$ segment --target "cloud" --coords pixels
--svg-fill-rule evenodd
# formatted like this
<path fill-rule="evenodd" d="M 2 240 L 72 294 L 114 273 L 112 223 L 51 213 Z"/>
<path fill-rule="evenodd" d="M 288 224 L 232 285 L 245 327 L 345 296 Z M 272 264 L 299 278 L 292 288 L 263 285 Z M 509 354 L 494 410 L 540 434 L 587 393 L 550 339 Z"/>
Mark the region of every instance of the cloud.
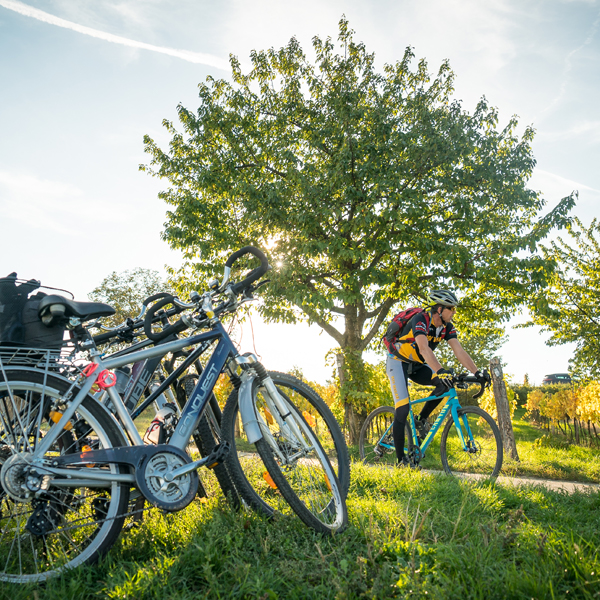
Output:
<path fill-rule="evenodd" d="M 537 120 L 538 124 L 544 117 L 549 114 L 560 104 L 567 92 L 567 87 L 569 82 L 570 74 L 572 70 L 574 56 L 587 46 L 593 42 L 600 24 L 600 12 L 592 24 L 588 35 L 581 45 L 570 51 L 565 58 L 564 62 L 564 66 L 562 74 L 562 80 L 559 91 L 555 98 L 551 101 L 549 105 L 540 112 Z"/>
<path fill-rule="evenodd" d="M 97 204 L 86 199 L 80 189 L 69 183 L 42 179 L 30 174 L 15 174 L 0 170 L 0 191 L 2 199 L 3 222 L 13 221 L 24 225 L 28 228 L 36 228 L 69 236 L 82 235 L 83 229 L 74 226 L 74 223 L 86 223 L 92 221 L 107 221 L 106 215 L 98 209 Z"/>
<path fill-rule="evenodd" d="M 529 182 L 528 187 L 535 189 L 543 189 L 544 195 L 562 197 L 568 195 L 574 190 L 590 192 L 594 194 L 600 194 L 600 190 L 594 188 L 581 183 L 538 168 L 536 168 Z"/>
<path fill-rule="evenodd" d="M 542 131 L 536 136 L 541 140 L 552 142 L 568 140 L 574 138 L 584 138 L 581 142 L 591 144 L 596 144 L 600 142 L 600 121 L 582 121 L 567 129 L 559 131 Z"/>
<path fill-rule="evenodd" d="M 135 48 L 147 50 L 168 55 L 194 63 L 201 64 L 228 71 L 229 65 L 227 60 L 212 55 L 152 45 L 104 32 L 62 19 L 43 11 L 32 7 L 16 0 L 0 0 L 0 6 L 31 18 L 50 24 L 65 28 L 109 42 Z"/>

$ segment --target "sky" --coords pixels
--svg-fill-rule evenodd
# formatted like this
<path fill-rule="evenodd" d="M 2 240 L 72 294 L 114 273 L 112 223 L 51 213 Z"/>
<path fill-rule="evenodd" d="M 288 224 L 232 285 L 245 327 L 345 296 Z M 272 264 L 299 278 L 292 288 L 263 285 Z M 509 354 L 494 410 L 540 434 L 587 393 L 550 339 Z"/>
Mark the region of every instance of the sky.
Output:
<path fill-rule="evenodd" d="M 163 272 L 166 265 L 178 267 L 181 257 L 160 239 L 167 207 L 156 196 L 167 184 L 139 171 L 138 164 L 150 162 L 142 147 L 145 133 L 166 148 L 169 138 L 162 125 L 163 119 L 175 121 L 177 104 L 193 109 L 198 108 L 197 85 L 208 77 L 229 79 L 228 57 L 235 54 L 245 67 L 252 49 L 280 48 L 295 36 L 310 56 L 313 36 L 337 38 L 339 19 L 345 14 L 356 37 L 375 55 L 378 68 L 401 59 L 407 45 L 434 70 L 447 58 L 456 75 L 455 96 L 471 112 L 482 95 L 499 110 L 500 126 L 516 113 L 522 128 L 532 124 L 537 132 L 533 147 L 537 165 L 529 187 L 541 191 L 549 209 L 573 190 L 579 190 L 579 201 L 573 213 L 586 223 L 600 216 L 600 116 L 597 109 L 600 90 L 600 0 L 372 0 L 368 2 L 345 0 L 290 2 L 283 0 L 36 0 L 32 1 L 0 0 L 0 218 L 4 251 L 0 260 L 0 273 L 39 279 L 44 284 L 71 290 L 80 301 L 110 273 L 142 267 Z M 245 326 L 241 341 L 244 350 L 257 350 L 267 368 L 281 370 L 300 367 L 308 379 L 323 382 L 333 373 L 324 358 L 334 341 L 315 326 L 263 325 L 255 315 L 252 329 Z M 499 350 L 507 371 L 518 382 L 527 374 L 538 384 L 546 373 L 566 371 L 573 346 L 548 347 L 540 330 L 508 328 L 509 341 Z M 526 319 L 516 314 L 510 325 Z"/>

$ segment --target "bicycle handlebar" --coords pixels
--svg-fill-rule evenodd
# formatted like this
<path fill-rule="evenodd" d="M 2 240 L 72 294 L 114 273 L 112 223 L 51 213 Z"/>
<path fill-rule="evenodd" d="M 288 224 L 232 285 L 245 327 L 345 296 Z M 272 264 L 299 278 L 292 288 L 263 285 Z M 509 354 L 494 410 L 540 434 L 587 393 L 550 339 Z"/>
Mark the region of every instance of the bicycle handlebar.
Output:
<path fill-rule="evenodd" d="M 486 388 L 490 386 L 491 381 L 486 380 L 482 380 L 472 375 L 463 374 L 458 376 L 454 377 L 455 383 L 476 383 L 480 385 L 480 390 L 473 395 L 473 399 L 477 399 L 482 396 Z"/>
<path fill-rule="evenodd" d="M 172 304 L 174 308 L 164 312 L 167 317 L 180 313 L 184 310 L 197 307 L 199 302 L 186 303 L 169 293 L 161 292 L 144 299 L 141 311 L 136 318 L 110 329 L 101 327 L 109 332 L 93 336 L 95 344 L 103 344 L 126 333 L 130 333 L 143 326 L 144 332 L 149 339 L 155 342 L 159 341 L 173 334 L 182 332 L 190 325 L 180 318 L 176 323 L 169 325 L 159 332 L 152 332 L 152 325 L 157 319 L 157 312 L 168 304 Z M 258 248 L 251 246 L 245 246 L 231 255 L 226 261 L 223 280 L 219 289 L 212 292 L 211 296 L 225 290 L 233 264 L 241 257 L 250 254 L 259 259 L 261 264 L 250 272 L 240 282 L 232 284 L 229 289 L 233 295 L 237 295 L 248 288 L 271 268 L 265 254 Z M 225 311 L 230 302 L 225 301 L 214 310 L 217 315 Z M 149 309 L 148 306 L 151 302 L 156 302 Z"/>
<path fill-rule="evenodd" d="M 260 260 L 260 266 L 254 269 L 241 281 L 232 285 L 231 290 L 233 294 L 237 295 L 265 274 L 270 268 L 267 258 L 263 252 L 257 248 L 252 246 L 245 246 L 231 255 L 227 260 L 225 265 L 227 280 L 231 268 L 236 261 L 244 255 L 251 254 Z"/>
<path fill-rule="evenodd" d="M 156 342 L 161 340 L 169 336 L 184 331 L 189 326 L 180 319 L 176 323 L 169 325 L 159 332 L 155 333 L 152 330 L 152 326 L 153 320 L 157 312 L 165 306 L 169 304 L 175 305 L 176 309 L 168 311 L 170 315 L 177 314 L 182 311 L 175 302 L 175 297 L 169 294 L 165 294 L 162 299 L 161 299 L 149 308 L 144 321 L 144 332 L 149 339 Z"/>

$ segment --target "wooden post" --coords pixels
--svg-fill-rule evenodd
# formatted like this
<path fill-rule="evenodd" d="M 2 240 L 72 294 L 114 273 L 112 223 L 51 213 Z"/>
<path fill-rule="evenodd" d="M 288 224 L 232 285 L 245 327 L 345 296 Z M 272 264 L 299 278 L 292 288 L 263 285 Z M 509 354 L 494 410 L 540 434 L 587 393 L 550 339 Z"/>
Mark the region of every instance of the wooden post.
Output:
<path fill-rule="evenodd" d="M 514 460 L 519 461 L 519 458 L 514 437 L 505 383 L 503 377 L 502 366 L 499 358 L 495 357 L 490 360 L 490 371 L 492 378 L 493 390 L 497 409 L 498 423 L 502 439 L 505 454 L 507 454 Z"/>

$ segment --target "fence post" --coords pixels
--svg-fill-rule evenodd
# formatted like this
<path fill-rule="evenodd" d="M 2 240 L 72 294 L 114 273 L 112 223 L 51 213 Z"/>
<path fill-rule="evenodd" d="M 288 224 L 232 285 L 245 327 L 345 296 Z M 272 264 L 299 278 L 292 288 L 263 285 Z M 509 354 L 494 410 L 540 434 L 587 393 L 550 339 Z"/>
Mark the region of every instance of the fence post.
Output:
<path fill-rule="evenodd" d="M 497 411 L 498 424 L 502 439 L 505 454 L 508 454 L 514 461 L 519 461 L 519 458 L 514 437 L 505 383 L 503 377 L 503 373 L 501 363 L 499 357 L 493 357 L 490 362 L 490 370 L 492 378 L 493 388 Z"/>

